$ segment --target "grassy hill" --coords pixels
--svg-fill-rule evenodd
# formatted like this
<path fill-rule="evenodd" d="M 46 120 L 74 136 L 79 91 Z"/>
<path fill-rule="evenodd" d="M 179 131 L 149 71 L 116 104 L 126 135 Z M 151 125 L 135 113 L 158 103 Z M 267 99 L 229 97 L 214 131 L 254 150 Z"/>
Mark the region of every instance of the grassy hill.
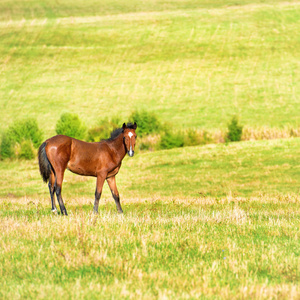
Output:
<path fill-rule="evenodd" d="M 7 0 L 0 3 L 0 20 L 13 20 L 24 19 L 47 18 L 55 18 L 77 16 L 93 16 L 139 12 L 166 11 L 182 9 L 213 8 L 252 4 L 271 4 L 279 2 L 275 0 L 199 0 L 200 1 L 192 0 L 170 0 L 172 1 L 158 0 L 142 1 L 134 0 L 130 1 L 120 0 L 103 0 L 97 1 L 91 0 L 87 1 L 81 0 L 72 1 L 68 0 L 31 0 L 30 2 L 24 1 L 15 1 Z"/>
<path fill-rule="evenodd" d="M 273 197 L 260 197 L 247 200 L 235 197 L 227 197 L 219 200 L 202 198 L 197 201 L 191 199 L 183 201 L 179 198 L 159 199 L 131 199 L 126 202 L 124 216 L 119 216 L 115 213 L 113 205 L 101 204 L 99 216 L 93 215 L 83 199 L 73 199 L 69 217 L 65 218 L 51 214 L 48 206 L 37 198 L 12 199 L 8 202 L 0 198 L 0 260 L 1 284 L 0 297 L 4 299 L 62 299 L 89 299 L 93 298 L 110 299 L 269 299 L 299 299 L 300 294 L 299 283 L 299 196 Z"/>
<path fill-rule="evenodd" d="M 118 116 L 126 121 L 133 109 L 147 109 L 156 112 L 160 119 L 184 128 L 200 128 L 209 129 L 224 128 L 233 114 L 238 114 L 244 124 L 254 127 L 266 126 L 279 128 L 283 126 L 299 127 L 299 41 L 298 36 L 300 9 L 298 1 L 150 1 L 137 2 L 113 1 L 102 1 L 101 5 L 95 1 L 35 1 L 30 2 L 6 1 L 0 4 L 0 71 L 1 131 L 14 119 L 29 116 L 36 117 L 46 136 L 54 134 L 55 123 L 63 111 L 77 112 L 89 127 L 104 117 Z"/>
<path fill-rule="evenodd" d="M 132 158 L 126 157 L 116 179 L 125 215 L 117 215 L 110 192 L 105 184 L 99 208 L 99 215 L 92 214 L 95 186 L 95 179 L 66 172 L 62 193 L 69 215 L 65 218 L 51 212 L 48 188 L 40 177 L 37 160 L 0 160 L 0 298 L 7 299 L 253 299 L 300 299 L 299 280 L 299 224 L 300 138 L 282 140 L 257 141 L 190 147 L 154 152 L 138 153 Z M 224 129 L 233 114 L 239 115 L 243 124 L 258 128 L 265 126 L 280 129 L 288 126 L 299 129 L 299 32 L 300 8 L 299 1 L 204 0 L 94 1 L 45 0 L 17 1 L 0 1 L 0 133 L 15 120 L 30 117 L 36 118 L 46 137 L 53 135 L 56 122 L 64 111 L 77 112 L 89 127 L 100 119 L 117 116 L 125 121 L 134 109 L 153 110 L 161 120 L 172 123 L 174 128 Z"/>
<path fill-rule="evenodd" d="M 191 147 L 138 154 L 132 158 L 126 157 L 120 172 L 117 176 L 117 181 L 122 198 L 177 197 L 187 198 L 212 197 L 216 198 L 231 195 L 242 197 L 253 197 L 261 195 L 276 196 L 274 195 L 298 194 L 300 177 L 299 166 L 300 155 L 299 151 L 300 138 L 295 139 L 237 143 Z M 37 161 L 14 161 L 5 161 L 0 164 L 1 173 L 7 175 L 0 178 L 0 196 L 6 198 L 26 196 L 42 198 L 49 203 L 48 188 L 43 182 L 39 174 Z M 63 189 L 63 194 L 66 201 L 79 197 L 88 198 L 93 204 L 95 185 L 95 178 L 78 176 L 66 171 Z M 106 184 L 103 196 L 111 201 L 110 193 Z"/>
<path fill-rule="evenodd" d="M 194 147 L 149 153 L 126 159 L 117 180 L 125 215 L 118 216 L 111 196 L 106 186 L 101 199 L 98 216 L 92 213 L 95 180 L 67 173 L 63 188 L 63 194 L 69 216 L 61 217 L 51 212 L 47 186 L 42 181 L 38 173 L 37 164 L 32 162 L 5 162 L 0 164 L 2 175 L 0 185 L 0 264 L 1 282 L 0 298 L 57 299 L 65 298 L 142 299 L 298 299 L 300 295 L 299 283 L 299 229 L 300 219 L 299 202 L 299 152 L 300 138 L 280 141 L 245 142 L 226 145 Z"/>

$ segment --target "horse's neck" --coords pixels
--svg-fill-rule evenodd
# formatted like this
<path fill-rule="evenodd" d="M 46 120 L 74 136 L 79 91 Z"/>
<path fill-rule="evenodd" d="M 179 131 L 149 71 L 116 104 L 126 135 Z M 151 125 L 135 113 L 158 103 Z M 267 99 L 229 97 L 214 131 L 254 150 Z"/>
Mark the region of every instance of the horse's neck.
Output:
<path fill-rule="evenodd" d="M 121 133 L 117 138 L 112 141 L 111 146 L 113 148 L 116 155 L 117 156 L 116 159 L 121 163 L 126 154 L 126 149 L 123 140 L 123 136 Z"/>

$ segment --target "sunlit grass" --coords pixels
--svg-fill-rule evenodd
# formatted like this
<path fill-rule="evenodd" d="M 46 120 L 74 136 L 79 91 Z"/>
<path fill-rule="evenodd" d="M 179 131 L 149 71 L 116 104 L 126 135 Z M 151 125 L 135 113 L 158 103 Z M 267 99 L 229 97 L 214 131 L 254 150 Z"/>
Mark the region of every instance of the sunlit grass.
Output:
<path fill-rule="evenodd" d="M 2 106 L 0 131 L 16 117 L 21 118 L 27 115 L 37 118 L 47 136 L 54 134 L 55 123 L 63 111 L 77 112 L 90 127 L 100 118 L 117 116 L 125 121 L 134 109 L 153 110 L 162 121 L 170 122 L 178 128 L 224 129 L 233 114 L 239 114 L 243 124 L 253 127 L 279 128 L 283 126 L 299 127 L 299 85 L 298 58 L 299 40 L 295 38 L 298 33 L 299 7 L 298 2 L 277 2 L 272 5 L 257 4 L 250 6 L 219 7 L 215 9 L 187 7 L 183 9 L 178 1 L 173 10 L 139 13 L 87 16 L 85 10 L 75 17 L 45 18 L 41 16 L 24 20 L 6 21 L 0 22 L 1 34 L 0 57 L 1 62 L 0 97 Z"/>
<path fill-rule="evenodd" d="M 41 180 L 36 162 L 21 161 L 1 162 L 1 171 L 7 177 L 2 177 L 0 203 L 0 268 L 1 298 L 34 298 L 38 299 L 59 298 L 126 298 L 130 299 L 179 298 L 229 298 L 238 299 L 259 298 L 263 299 L 276 298 L 299 299 L 299 226 L 300 222 L 298 178 L 299 139 L 286 140 L 234 143 L 226 145 L 194 147 L 149 153 L 139 153 L 131 159 L 127 157 L 117 178 L 124 214 L 118 215 L 112 198 L 106 185 L 100 202 L 99 215 L 92 214 L 95 179 L 75 175 L 67 172 L 63 188 L 63 195 L 69 215 L 65 217 L 51 212 L 47 186 Z"/>
<path fill-rule="evenodd" d="M 0 161 L 0 298 L 7 299 L 239 299 L 300 299 L 299 188 L 300 139 L 295 139 L 211 145 L 145 153 L 140 152 L 130 159 L 126 157 L 117 178 L 124 214 L 118 215 L 108 187 L 104 187 L 97 216 L 92 213 L 96 179 L 66 173 L 62 192 L 69 216 L 51 213 L 49 193 L 39 174 L 37 161 Z M 248 138 L 282 137 L 293 136 L 288 131 L 299 128 L 299 1 L 255 1 L 247 0 L 117 1 L 48 0 L 18 1 L 9 0 L 0 2 L 0 133 L 15 119 L 31 116 L 37 118 L 47 137 L 54 134 L 55 123 L 63 111 L 77 112 L 89 127 L 105 117 L 117 116 L 125 121 L 134 109 L 153 110 L 162 121 L 171 122 L 176 129 L 195 128 L 199 130 L 224 131 L 233 114 L 239 115 Z"/>
<path fill-rule="evenodd" d="M 299 197 L 287 196 L 283 198 L 262 197 L 246 199 L 231 197 L 226 197 L 219 200 L 200 198 L 196 201 L 178 198 L 125 200 L 126 212 L 121 216 L 116 214 L 112 204 L 107 211 L 105 203 L 100 205 L 100 213 L 96 216 L 91 213 L 91 206 L 87 205 L 88 200 L 80 199 L 69 201 L 70 215 L 66 218 L 51 213 L 46 204 L 35 198 L 25 198 L 9 201 L 0 199 L 1 219 L 1 295 L 5 297 L 54 298 L 64 297 L 73 298 L 83 297 L 128 298 L 184 298 L 215 297 L 240 299 L 241 298 L 270 298 L 274 297 L 296 299 L 300 293 L 298 284 L 299 278 Z M 78 205 L 82 200 L 82 206 Z"/>
<path fill-rule="evenodd" d="M 146 198 L 150 196 L 157 197 L 165 196 L 170 197 L 197 197 L 202 196 L 211 197 L 217 197 L 229 195 L 247 197 L 247 196 L 272 195 L 291 193 L 299 194 L 299 166 L 300 154 L 299 150 L 300 138 L 293 139 L 234 143 L 181 148 L 169 150 L 144 153 L 138 153 L 132 158 L 126 157 L 117 178 L 117 183 L 121 198 L 139 197 Z M 37 160 L 31 161 L 6 161 L 0 162 L 0 170 L 5 176 L 0 177 L 0 197 L 36 196 L 48 199 L 48 187 L 43 182 L 39 173 Z M 63 186 L 63 197 L 66 202 L 75 197 L 89 197 L 93 203 L 96 182 L 95 178 L 79 176 L 66 171 Z M 106 183 L 104 187 L 103 197 L 111 199 L 111 195 Z"/>
<path fill-rule="evenodd" d="M 98 1 L 90 0 L 76 0 L 75 2 L 70 0 L 31 0 L 30 2 L 24 1 L 14 1 L 8 0 L 0 2 L 0 20 L 6 21 L 11 20 L 46 18 L 53 19 L 63 17 L 112 15 L 142 12 L 169 11 L 181 9 L 214 8 L 220 8 L 230 6 L 240 6 L 252 4 L 273 4 L 279 2 L 275 0 L 213 0 L 169 0 L 171 1 L 157 0 L 142 1 L 134 0 L 129 1 L 123 0 L 102 0 Z"/>

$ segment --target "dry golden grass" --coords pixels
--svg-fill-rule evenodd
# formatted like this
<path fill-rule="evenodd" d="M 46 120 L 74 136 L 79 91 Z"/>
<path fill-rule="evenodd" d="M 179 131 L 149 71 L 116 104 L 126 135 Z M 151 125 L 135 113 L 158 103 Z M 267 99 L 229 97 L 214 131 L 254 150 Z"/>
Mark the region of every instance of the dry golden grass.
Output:
<path fill-rule="evenodd" d="M 300 221 L 299 196 L 291 195 L 273 197 L 265 196 L 250 198 L 236 197 L 229 195 L 219 199 L 207 197 L 191 198 L 166 197 L 162 198 L 123 199 L 124 215 L 117 215 L 112 201 L 102 200 L 99 216 L 93 214 L 90 199 L 83 197 L 68 200 L 69 217 L 64 217 L 51 213 L 49 201 L 29 197 L 0 199 L 1 217 L 0 227 L 1 263 L 0 271 L 2 288 L 0 294 L 4 298 L 22 298 L 49 299 L 65 297 L 72 299 L 85 298 L 172 299 L 176 298 L 187 299 L 195 298 L 242 299 L 256 298 L 261 299 L 296 299 L 300 298 L 299 279 L 299 227 Z"/>

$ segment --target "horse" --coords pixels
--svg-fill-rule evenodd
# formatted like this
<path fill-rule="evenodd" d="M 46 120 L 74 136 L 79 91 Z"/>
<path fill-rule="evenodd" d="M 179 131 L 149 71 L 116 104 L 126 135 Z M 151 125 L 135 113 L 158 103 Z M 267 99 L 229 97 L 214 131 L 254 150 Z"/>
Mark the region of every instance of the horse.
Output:
<path fill-rule="evenodd" d="M 63 180 L 65 171 L 67 169 L 76 174 L 96 177 L 96 187 L 93 211 L 97 214 L 100 199 L 104 182 L 107 181 L 117 208 L 117 213 L 123 213 L 120 202 L 119 193 L 116 184 L 115 177 L 119 171 L 126 152 L 131 158 L 134 154 L 134 149 L 137 136 L 135 131 L 137 127 L 137 124 L 128 123 L 126 126 L 125 122 L 122 127 L 113 131 L 110 138 L 99 142 L 86 142 L 70 137 L 63 135 L 57 135 L 46 140 L 39 148 L 38 153 L 39 169 L 44 182 L 48 184 L 53 212 L 57 211 L 54 197 L 55 193 L 63 216 L 68 214 L 64 204 L 61 193 Z"/>

